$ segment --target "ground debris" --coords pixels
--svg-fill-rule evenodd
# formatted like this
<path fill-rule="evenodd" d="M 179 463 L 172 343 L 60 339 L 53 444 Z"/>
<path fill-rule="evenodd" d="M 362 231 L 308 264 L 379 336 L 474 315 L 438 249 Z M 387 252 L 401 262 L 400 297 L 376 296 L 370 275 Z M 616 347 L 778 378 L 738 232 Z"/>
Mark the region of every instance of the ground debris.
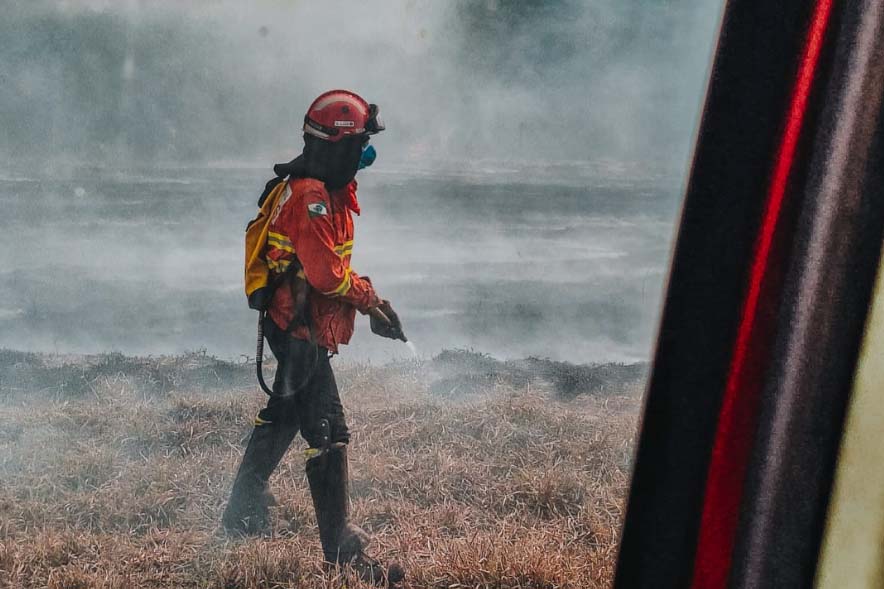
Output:
<path fill-rule="evenodd" d="M 118 353 L 78 356 L 45 355 L 0 349 L 0 383 L 6 397 L 19 393 L 50 395 L 60 399 L 94 393 L 97 387 L 107 382 L 116 383 L 125 382 L 146 394 L 165 394 L 173 391 L 200 389 L 217 390 L 249 386 L 254 380 L 253 365 L 224 361 L 201 351 L 172 356 L 131 357 Z"/>
<path fill-rule="evenodd" d="M 0 405 L 0 587 L 283 588 L 365 587 L 342 571 L 322 572 L 316 528 L 297 443 L 271 481 L 280 505 L 273 510 L 275 535 L 265 539 L 231 540 L 218 533 L 220 517 L 254 413 L 267 399 L 251 382 L 253 366 L 224 363 L 203 354 L 147 359 L 113 356 L 82 358 L 0 353 L 0 375 L 18 374 L 19 391 Z M 574 365 L 581 392 L 570 397 L 538 383 L 552 383 L 560 364 L 534 359 L 505 363 L 480 354 L 454 351 L 426 361 L 383 366 L 339 365 L 339 382 L 353 436 L 351 449 L 352 513 L 375 537 L 376 556 L 400 558 L 410 573 L 407 587 L 590 588 L 610 586 L 628 481 L 641 388 L 640 378 L 626 369 L 594 367 L 591 381 Z M 445 373 L 453 378 L 456 367 L 472 374 L 471 389 L 442 395 L 434 388 Z M 88 375 L 89 388 L 55 388 L 63 375 Z"/>

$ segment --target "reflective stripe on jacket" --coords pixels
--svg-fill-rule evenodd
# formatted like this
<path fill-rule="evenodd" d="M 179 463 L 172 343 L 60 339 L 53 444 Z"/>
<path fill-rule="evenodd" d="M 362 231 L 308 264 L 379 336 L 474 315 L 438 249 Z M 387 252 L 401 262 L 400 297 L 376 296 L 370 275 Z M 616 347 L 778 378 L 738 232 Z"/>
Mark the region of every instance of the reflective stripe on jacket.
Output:
<path fill-rule="evenodd" d="M 343 188 L 329 193 L 321 181 L 310 178 L 289 180 L 289 186 L 272 217 L 267 241 L 266 258 L 272 271 L 279 273 L 286 271 L 296 255 L 311 288 L 307 303 L 317 343 L 333 352 L 338 352 L 338 345 L 348 343 L 353 333 L 356 309 L 364 313 L 381 302 L 368 280 L 361 277 L 350 268 L 354 231 L 352 212 L 358 210 L 355 197 L 356 181 Z M 285 284 L 276 289 L 268 314 L 277 325 L 284 329 L 292 323 L 295 306 L 290 288 Z M 307 327 L 298 327 L 291 334 L 297 338 L 310 339 Z"/>

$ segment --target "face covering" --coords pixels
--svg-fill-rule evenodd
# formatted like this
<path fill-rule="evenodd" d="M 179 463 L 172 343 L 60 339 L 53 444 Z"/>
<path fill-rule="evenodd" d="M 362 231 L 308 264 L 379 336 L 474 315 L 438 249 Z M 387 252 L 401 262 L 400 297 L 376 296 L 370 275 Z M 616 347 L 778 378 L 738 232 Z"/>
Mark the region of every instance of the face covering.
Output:
<path fill-rule="evenodd" d="M 305 134 L 304 162 L 307 176 L 323 180 L 328 190 L 336 190 L 345 186 L 354 179 L 362 154 L 362 137 L 349 137 L 336 142 L 327 142 Z"/>
<path fill-rule="evenodd" d="M 377 155 L 375 148 L 371 145 L 368 145 L 363 148 L 358 167 L 357 169 L 360 170 L 369 167 L 373 164 L 376 159 Z"/>

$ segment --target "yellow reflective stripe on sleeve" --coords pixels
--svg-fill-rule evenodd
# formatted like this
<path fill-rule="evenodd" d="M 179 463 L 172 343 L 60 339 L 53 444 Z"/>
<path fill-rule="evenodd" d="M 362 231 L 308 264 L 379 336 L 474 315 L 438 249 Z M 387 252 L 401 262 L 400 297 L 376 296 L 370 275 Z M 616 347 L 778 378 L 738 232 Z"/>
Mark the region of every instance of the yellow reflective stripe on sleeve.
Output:
<path fill-rule="evenodd" d="M 345 268 L 345 274 L 344 278 L 341 283 L 337 288 L 332 291 L 326 292 L 322 294 L 329 296 L 342 296 L 347 294 L 351 287 L 351 272 L 350 268 Z"/>
<path fill-rule="evenodd" d="M 341 256 L 351 255 L 353 247 L 353 240 L 344 243 L 335 247 L 335 252 Z"/>
<path fill-rule="evenodd" d="M 351 269 L 346 267 L 345 272 L 345 276 L 344 280 L 340 286 L 336 290 L 335 294 L 342 296 L 347 294 L 350 289 L 352 284 L 351 277 Z"/>
<path fill-rule="evenodd" d="M 268 246 L 288 253 L 294 254 L 295 252 L 292 246 L 288 246 L 283 244 L 281 244 L 274 242 L 268 241 Z"/>
<path fill-rule="evenodd" d="M 270 232 L 269 231 L 267 241 L 268 245 L 277 249 L 291 253 L 295 253 L 292 242 L 284 235 L 278 233 Z"/>
<path fill-rule="evenodd" d="M 286 235 L 274 232 L 268 232 L 268 240 L 275 240 L 279 242 L 292 244 Z"/>
<path fill-rule="evenodd" d="M 347 294 L 351 288 L 352 284 L 349 269 L 348 269 L 346 278 L 344 284 L 340 287 L 336 293 L 339 296 L 343 296 Z"/>

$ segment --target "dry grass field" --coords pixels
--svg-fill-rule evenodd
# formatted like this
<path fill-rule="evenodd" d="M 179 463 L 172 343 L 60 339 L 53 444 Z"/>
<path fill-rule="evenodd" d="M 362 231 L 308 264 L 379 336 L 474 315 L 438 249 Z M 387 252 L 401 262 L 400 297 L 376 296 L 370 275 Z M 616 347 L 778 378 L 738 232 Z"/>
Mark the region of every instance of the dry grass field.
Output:
<path fill-rule="evenodd" d="M 0 350 L 0 587 L 100 588 L 163 587 L 232 589 L 362 587 L 345 573 L 322 572 L 318 538 L 303 469 L 300 437 L 271 482 L 281 506 L 274 508 L 275 528 L 270 538 L 229 539 L 219 532 L 219 520 L 253 416 L 265 399 L 253 383 L 252 366 L 225 363 L 199 353 L 176 357 L 129 358 L 114 354 L 82 358 L 45 356 Z M 612 575 L 645 366 L 576 366 L 535 359 L 505 363 L 471 352 L 445 352 L 434 359 L 382 366 L 350 365 L 334 360 L 354 439 L 351 448 L 351 494 L 354 519 L 375 535 L 374 554 L 399 558 L 408 569 L 407 587 L 458 588 L 588 588 L 608 586 Z"/>

